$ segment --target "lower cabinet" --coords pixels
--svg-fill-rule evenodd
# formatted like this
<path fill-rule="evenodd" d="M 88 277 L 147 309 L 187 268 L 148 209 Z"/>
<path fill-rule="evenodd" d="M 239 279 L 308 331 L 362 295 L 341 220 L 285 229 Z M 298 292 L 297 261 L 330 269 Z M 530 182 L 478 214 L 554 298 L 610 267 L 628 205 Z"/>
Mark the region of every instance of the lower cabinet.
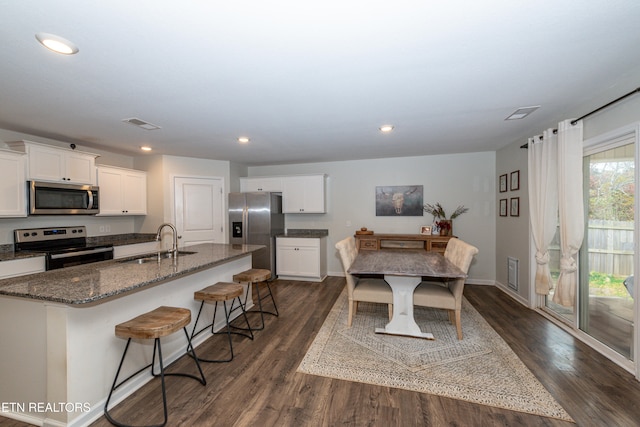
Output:
<path fill-rule="evenodd" d="M 278 237 L 276 240 L 276 271 L 278 278 L 283 279 L 310 281 L 323 281 L 327 274 L 326 249 L 326 237 L 314 238 Z"/>
<path fill-rule="evenodd" d="M 21 276 L 34 273 L 45 272 L 45 256 L 38 256 L 27 258 L 19 259 L 0 262 L 0 279 Z"/>
<path fill-rule="evenodd" d="M 154 241 L 150 242 L 140 243 L 126 245 L 114 246 L 114 259 L 119 259 L 141 255 L 148 254 L 160 251 L 161 246 L 160 243 L 161 242 Z"/>

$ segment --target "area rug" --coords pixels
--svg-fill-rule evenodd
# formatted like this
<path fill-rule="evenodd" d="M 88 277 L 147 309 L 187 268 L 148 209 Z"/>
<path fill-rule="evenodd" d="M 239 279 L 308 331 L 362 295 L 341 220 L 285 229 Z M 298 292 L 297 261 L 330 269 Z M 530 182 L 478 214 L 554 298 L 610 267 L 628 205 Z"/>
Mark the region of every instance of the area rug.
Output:
<path fill-rule="evenodd" d="M 446 311 L 420 307 L 415 308 L 414 316 L 423 331 L 432 332 L 436 340 L 429 340 L 379 334 L 374 332 L 377 327 L 384 327 L 388 320 L 387 307 L 382 304 L 360 303 L 351 328 L 347 327 L 348 304 L 346 290 L 338 299 L 299 366 L 298 372 L 339 379 L 391 387 L 432 394 L 500 408 L 570 421 L 574 421 L 540 383 L 498 334 L 488 324 L 465 298 L 463 302 L 462 320 L 464 340 L 458 341 L 455 327 L 449 322 Z"/>

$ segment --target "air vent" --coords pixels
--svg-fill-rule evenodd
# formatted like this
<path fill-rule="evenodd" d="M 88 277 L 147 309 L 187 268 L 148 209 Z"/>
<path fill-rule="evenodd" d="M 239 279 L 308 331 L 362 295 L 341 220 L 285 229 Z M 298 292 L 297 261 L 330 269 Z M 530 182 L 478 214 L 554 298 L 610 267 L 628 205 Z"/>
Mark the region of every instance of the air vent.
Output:
<path fill-rule="evenodd" d="M 519 108 L 513 113 L 504 120 L 515 120 L 522 119 L 526 117 L 534 111 L 541 107 L 539 106 L 533 106 L 529 107 L 523 107 Z"/>
<path fill-rule="evenodd" d="M 161 129 L 160 126 L 155 125 L 137 118 L 131 118 L 127 119 L 123 119 L 123 122 L 139 127 L 146 130 L 152 130 Z"/>

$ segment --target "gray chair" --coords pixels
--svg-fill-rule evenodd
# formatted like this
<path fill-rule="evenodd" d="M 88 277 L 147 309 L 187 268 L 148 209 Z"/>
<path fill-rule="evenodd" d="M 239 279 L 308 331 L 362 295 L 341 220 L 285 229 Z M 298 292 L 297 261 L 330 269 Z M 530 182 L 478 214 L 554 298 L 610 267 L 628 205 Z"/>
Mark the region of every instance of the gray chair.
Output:
<path fill-rule="evenodd" d="M 465 278 L 440 281 L 422 281 L 414 291 L 414 305 L 448 310 L 449 319 L 456 327 L 459 341 L 463 339 L 461 323 L 461 310 L 463 291 Z M 445 258 L 454 264 L 463 271 L 467 273 L 473 258 L 478 252 L 477 248 L 463 241 L 453 237 L 449 241 L 445 250 Z"/>
<path fill-rule="evenodd" d="M 350 236 L 336 243 L 335 248 L 339 251 L 346 279 L 347 285 L 349 304 L 349 309 L 347 325 L 351 327 L 353 316 L 357 311 L 358 301 L 375 303 L 388 304 L 389 319 L 391 319 L 393 311 L 393 296 L 391 288 L 383 279 L 373 278 L 360 278 L 353 276 L 347 272 L 356 257 L 358 253 L 354 237 Z"/>

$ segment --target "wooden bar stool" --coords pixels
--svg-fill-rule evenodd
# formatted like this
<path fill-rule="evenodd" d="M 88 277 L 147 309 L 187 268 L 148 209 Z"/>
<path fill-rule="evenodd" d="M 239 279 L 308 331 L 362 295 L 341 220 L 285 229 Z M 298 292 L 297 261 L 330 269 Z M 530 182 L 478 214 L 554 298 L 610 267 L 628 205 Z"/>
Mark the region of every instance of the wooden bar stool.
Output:
<path fill-rule="evenodd" d="M 253 340 L 253 332 L 251 328 L 245 311 L 240 298 L 243 292 L 243 288 L 240 284 L 224 282 L 219 282 L 194 293 L 194 299 L 202 302 L 191 334 L 191 339 L 207 329 L 211 326 L 211 334 L 216 335 L 221 333 L 214 331 L 214 324 L 217 312 L 218 302 L 222 302 L 224 307 L 226 326 L 226 333 L 228 337 L 230 355 L 228 359 L 219 359 L 215 360 L 200 358 L 199 361 L 216 363 L 221 362 L 228 362 L 232 360 L 234 356 L 231 334 L 241 335 L 249 338 Z M 196 332 L 197 326 L 203 307 L 205 303 L 215 303 L 213 319 L 211 323 Z M 247 328 L 234 327 L 230 325 L 230 317 L 235 308 L 233 308 L 236 299 L 243 314 Z M 232 331 L 231 328 L 246 330 L 249 333 L 236 332 Z M 230 309 L 227 309 L 227 301 L 232 301 Z"/>
<path fill-rule="evenodd" d="M 151 367 L 151 374 L 155 377 L 160 376 L 161 378 L 164 413 L 164 422 L 156 427 L 165 426 L 168 418 L 165 383 L 164 376 L 183 376 L 198 380 L 201 384 L 206 385 L 206 380 L 185 327 L 191 322 L 191 311 L 184 308 L 161 306 L 156 309 L 136 317 L 128 321 L 115 326 L 115 335 L 121 338 L 127 338 L 127 342 L 111 389 L 104 408 L 105 417 L 114 425 L 124 427 L 129 427 L 113 419 L 107 410 L 113 391 L 144 370 Z M 160 338 L 171 334 L 182 328 L 187 340 L 187 353 L 190 349 L 201 377 L 183 373 L 165 373 L 160 342 Z M 153 356 L 150 364 L 145 366 L 119 383 L 117 381 L 130 344 L 132 339 L 154 339 L 154 345 Z M 156 374 L 154 370 L 157 349 L 160 373 Z"/>
<path fill-rule="evenodd" d="M 268 282 L 271 276 L 271 271 L 266 269 L 253 269 L 253 268 L 237 274 L 233 276 L 233 280 L 236 282 L 248 284 L 247 294 L 245 297 L 244 305 L 246 306 L 247 297 L 251 289 L 251 287 L 254 283 L 257 293 L 258 311 L 247 311 L 247 313 L 259 313 L 261 318 L 261 326 L 253 328 L 255 330 L 263 330 L 265 325 L 264 318 L 264 314 L 269 314 L 277 317 L 279 314 L 275 300 Z M 274 307 L 275 312 L 266 311 L 262 305 L 262 301 L 270 297 Z M 264 282 L 269 292 L 265 295 L 261 297 L 259 283 Z"/>

